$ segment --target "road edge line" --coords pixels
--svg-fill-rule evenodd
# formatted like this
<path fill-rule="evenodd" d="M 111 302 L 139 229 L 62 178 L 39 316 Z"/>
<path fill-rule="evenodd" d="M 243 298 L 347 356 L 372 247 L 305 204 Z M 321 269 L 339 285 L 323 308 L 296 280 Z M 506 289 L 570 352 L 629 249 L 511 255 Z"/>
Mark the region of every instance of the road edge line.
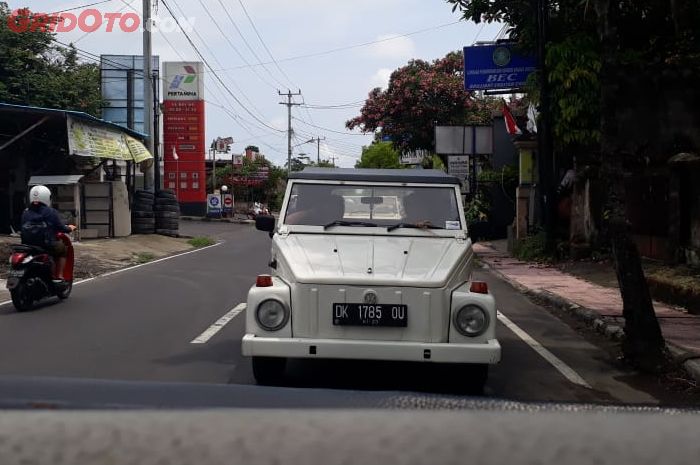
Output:
<path fill-rule="evenodd" d="M 568 380 L 572 383 L 592 390 L 591 385 L 580 375 L 572 368 L 562 360 L 555 355 L 542 344 L 536 340 L 501 312 L 498 310 L 497 315 L 498 320 L 530 347 L 558 371 Z"/>
<path fill-rule="evenodd" d="M 168 256 L 142 264 L 134 265 L 123 268 L 92 277 L 83 279 L 75 282 L 72 284 L 75 286 L 111 276 L 143 267 L 187 255 L 199 252 L 222 245 L 226 241 L 220 241 L 215 244 Z M 13 302 L 9 300 L 4 302 L 0 302 L 0 308 Z"/>

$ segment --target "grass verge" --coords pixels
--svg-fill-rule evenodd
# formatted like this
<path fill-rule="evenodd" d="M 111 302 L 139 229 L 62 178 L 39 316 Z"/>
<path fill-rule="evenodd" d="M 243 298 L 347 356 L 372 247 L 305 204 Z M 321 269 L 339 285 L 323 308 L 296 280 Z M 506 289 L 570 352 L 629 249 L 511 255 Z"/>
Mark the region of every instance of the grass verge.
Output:
<path fill-rule="evenodd" d="M 210 246 L 215 244 L 216 242 L 212 239 L 208 237 L 195 237 L 189 240 L 188 239 L 188 244 L 196 248 L 200 248 Z"/>

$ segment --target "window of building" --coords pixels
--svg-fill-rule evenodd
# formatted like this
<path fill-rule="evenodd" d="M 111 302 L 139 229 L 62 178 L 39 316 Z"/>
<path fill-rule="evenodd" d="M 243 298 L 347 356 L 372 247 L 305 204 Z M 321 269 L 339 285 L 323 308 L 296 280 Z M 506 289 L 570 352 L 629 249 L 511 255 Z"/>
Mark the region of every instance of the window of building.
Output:
<path fill-rule="evenodd" d="M 185 172 L 181 172 L 180 175 L 180 179 L 187 179 L 187 173 Z"/>
<path fill-rule="evenodd" d="M 199 189 L 199 182 L 196 182 L 196 181 L 192 183 L 192 189 L 197 190 Z"/>
<path fill-rule="evenodd" d="M 185 180 L 185 182 L 181 182 L 180 184 L 180 188 L 182 189 L 186 189 L 188 188 L 188 184 Z"/>
<path fill-rule="evenodd" d="M 168 178 L 172 180 L 176 179 L 176 173 L 172 173 L 172 172 L 168 174 Z"/>
<path fill-rule="evenodd" d="M 169 182 L 168 187 L 170 189 L 175 189 L 176 185 L 176 183 L 174 182 Z"/>
<path fill-rule="evenodd" d="M 192 172 L 192 179 L 199 179 L 199 174 L 198 172 L 194 172 L 193 174 Z"/>

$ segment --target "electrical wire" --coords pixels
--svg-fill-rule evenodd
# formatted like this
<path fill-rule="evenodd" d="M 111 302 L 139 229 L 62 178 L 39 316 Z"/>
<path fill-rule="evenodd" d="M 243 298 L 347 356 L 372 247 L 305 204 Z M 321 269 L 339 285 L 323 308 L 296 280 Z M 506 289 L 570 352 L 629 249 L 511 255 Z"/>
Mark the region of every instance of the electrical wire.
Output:
<path fill-rule="evenodd" d="M 162 0 L 163 5 L 171 16 L 185 37 L 207 68 L 209 68 L 215 77 L 222 85 L 231 96 L 245 112 L 249 114 L 256 121 L 269 129 L 280 132 L 285 132 L 270 125 L 257 116 L 245 106 L 225 84 L 216 71 L 211 66 L 199 50 L 181 25 L 179 21 L 175 16 L 170 6 L 168 1 Z"/>
<path fill-rule="evenodd" d="M 366 136 L 369 134 L 361 134 L 339 131 L 312 124 L 304 121 L 298 118 L 293 117 L 293 119 L 297 120 L 306 125 L 312 127 L 326 131 L 339 134 L 353 136 Z"/>

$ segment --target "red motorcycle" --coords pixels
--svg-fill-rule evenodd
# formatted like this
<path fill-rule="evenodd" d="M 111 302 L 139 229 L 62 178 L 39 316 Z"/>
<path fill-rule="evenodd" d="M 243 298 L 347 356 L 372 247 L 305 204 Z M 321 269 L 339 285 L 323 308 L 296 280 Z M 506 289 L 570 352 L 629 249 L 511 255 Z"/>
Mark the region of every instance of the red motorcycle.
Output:
<path fill-rule="evenodd" d="M 56 283 L 54 273 L 55 269 L 54 259 L 45 249 L 29 245 L 15 245 L 11 246 L 13 252 L 10 259 L 11 268 L 7 283 L 7 288 L 10 292 L 12 301 L 16 309 L 21 312 L 31 311 L 41 299 L 55 296 L 62 300 L 67 299 L 71 294 L 73 283 L 74 259 L 74 251 L 70 237 L 62 232 L 55 237 L 65 245 L 67 253 L 64 271 L 64 282 Z"/>

